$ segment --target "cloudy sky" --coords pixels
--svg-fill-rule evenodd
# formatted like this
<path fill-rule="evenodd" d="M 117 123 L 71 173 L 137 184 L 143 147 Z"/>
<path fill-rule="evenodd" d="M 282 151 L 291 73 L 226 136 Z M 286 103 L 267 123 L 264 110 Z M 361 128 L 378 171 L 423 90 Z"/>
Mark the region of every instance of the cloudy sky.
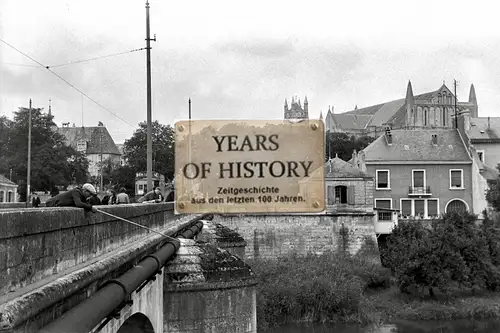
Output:
<path fill-rule="evenodd" d="M 470 84 L 474 83 L 478 99 L 480 116 L 500 116 L 500 30 L 498 26 L 498 5 L 493 1 L 392 1 L 387 0 L 363 1 L 189 0 L 176 1 L 150 0 L 151 34 L 156 34 L 157 41 L 152 43 L 152 79 L 153 119 L 167 125 L 188 117 L 188 97 L 192 99 L 193 119 L 282 119 L 284 101 L 296 94 L 302 100 L 307 94 L 311 117 L 318 117 L 321 110 L 325 113 L 331 104 L 340 112 L 405 97 L 407 81 L 411 80 L 415 94 L 436 90 L 444 82 L 453 90 L 453 78 L 458 81 L 457 92 L 459 100 L 467 100 Z M 11 112 L 33 100 L 33 106 L 47 109 L 50 98 L 56 123 L 71 122 L 81 127 L 83 107 L 83 125 L 94 126 L 102 120 L 118 144 L 129 138 L 139 122 L 146 120 L 146 51 L 137 51 L 91 61 L 69 64 L 76 61 L 115 54 L 145 47 L 145 1 L 139 0 L 0 0 L 0 47 L 0 115 L 13 116 Z M 53 73 L 8 46 L 6 42 L 50 69 Z M 85 93 L 91 100 L 72 88 L 69 83 Z"/>

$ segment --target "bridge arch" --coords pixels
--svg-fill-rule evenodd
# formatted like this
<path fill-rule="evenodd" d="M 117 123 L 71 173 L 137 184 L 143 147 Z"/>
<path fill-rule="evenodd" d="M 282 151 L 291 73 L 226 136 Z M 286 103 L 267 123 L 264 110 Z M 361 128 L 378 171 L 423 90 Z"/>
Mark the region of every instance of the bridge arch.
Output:
<path fill-rule="evenodd" d="M 147 316 L 142 313 L 138 312 L 131 316 L 122 324 L 117 333 L 155 333 L 153 326 L 151 322 Z"/>

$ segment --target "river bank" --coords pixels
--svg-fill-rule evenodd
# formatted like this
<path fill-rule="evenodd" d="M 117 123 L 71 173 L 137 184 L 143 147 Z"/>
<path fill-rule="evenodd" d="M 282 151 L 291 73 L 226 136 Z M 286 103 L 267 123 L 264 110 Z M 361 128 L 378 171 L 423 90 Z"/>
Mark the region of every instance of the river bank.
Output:
<path fill-rule="evenodd" d="M 257 294 L 257 315 L 259 331 L 289 323 L 339 323 L 359 326 L 388 323 L 398 320 L 410 320 L 414 321 L 429 320 L 479 319 L 500 318 L 500 293 L 486 292 L 471 292 L 457 291 L 448 295 L 436 293 L 433 298 L 402 294 L 395 285 L 390 271 L 373 262 L 368 262 L 359 258 L 334 254 L 322 254 L 324 255 L 289 256 L 274 260 L 251 260 L 250 265 L 260 278 Z"/>
<path fill-rule="evenodd" d="M 448 296 L 439 294 L 433 299 L 427 297 L 423 298 L 402 294 L 394 285 L 387 289 L 368 292 L 365 296 L 367 302 L 367 306 L 373 313 L 374 318 L 378 317 L 381 322 L 391 322 L 395 320 L 439 320 L 462 319 L 481 319 L 500 318 L 500 293 L 484 292 L 477 292 L 473 294 L 470 292 L 457 292 Z"/>

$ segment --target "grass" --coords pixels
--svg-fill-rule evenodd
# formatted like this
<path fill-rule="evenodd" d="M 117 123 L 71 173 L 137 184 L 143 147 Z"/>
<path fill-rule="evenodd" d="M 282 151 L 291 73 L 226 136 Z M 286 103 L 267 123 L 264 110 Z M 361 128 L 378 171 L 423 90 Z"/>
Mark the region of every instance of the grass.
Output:
<path fill-rule="evenodd" d="M 403 294 L 394 286 L 390 272 L 379 264 L 354 257 L 341 255 L 334 253 L 325 253 L 321 255 L 310 254 L 303 256 L 294 254 L 282 257 L 277 260 L 253 260 L 248 262 L 260 279 L 257 292 L 257 306 L 258 328 L 262 329 L 287 323 L 315 322 L 316 323 L 326 322 L 363 325 L 384 323 L 399 319 L 410 320 L 431 320 L 500 318 L 500 293 L 474 293 L 457 291 L 448 295 L 436 294 L 434 299 Z"/>

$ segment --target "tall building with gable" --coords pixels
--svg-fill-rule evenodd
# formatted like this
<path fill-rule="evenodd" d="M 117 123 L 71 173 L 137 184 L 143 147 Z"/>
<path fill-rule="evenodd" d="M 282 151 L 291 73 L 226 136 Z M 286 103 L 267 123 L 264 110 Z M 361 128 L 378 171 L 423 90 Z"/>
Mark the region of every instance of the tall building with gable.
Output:
<path fill-rule="evenodd" d="M 295 96 L 293 96 L 291 100 L 290 106 L 289 108 L 288 103 L 286 99 L 285 98 L 284 109 L 284 119 L 309 119 L 308 108 L 308 104 L 307 95 L 304 100 L 303 107 L 301 104 L 300 100 L 296 94 Z"/>
<path fill-rule="evenodd" d="M 84 153 L 89 161 L 89 172 L 90 176 L 99 176 L 99 166 L 98 164 L 101 160 L 104 161 L 110 158 L 113 162 L 120 163 L 121 153 L 107 129 L 100 121 L 98 126 L 86 127 L 75 127 L 77 126 L 70 127 L 68 123 L 63 124 L 63 127 L 57 128 L 57 131 L 65 137 L 68 145 L 70 145 L 78 151 Z"/>

